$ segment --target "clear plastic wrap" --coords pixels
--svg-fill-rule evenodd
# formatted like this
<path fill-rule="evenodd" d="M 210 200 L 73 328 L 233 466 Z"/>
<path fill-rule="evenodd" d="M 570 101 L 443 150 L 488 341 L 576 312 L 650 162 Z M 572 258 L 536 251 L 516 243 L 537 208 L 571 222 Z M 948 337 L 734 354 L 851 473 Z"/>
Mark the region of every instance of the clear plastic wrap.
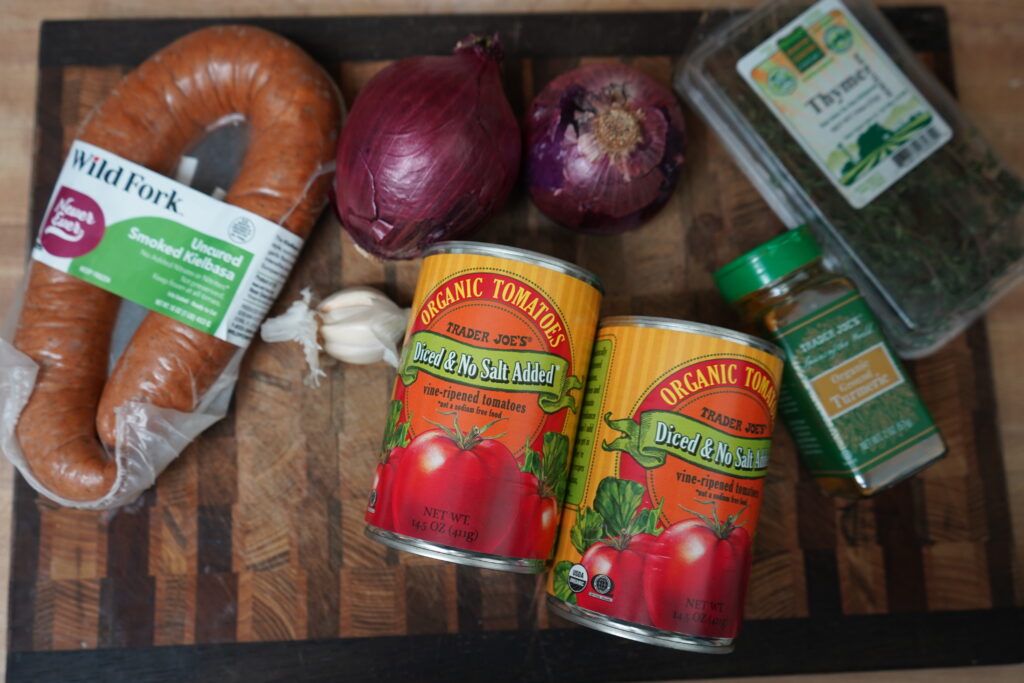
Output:
<path fill-rule="evenodd" d="M 934 352 L 978 318 L 998 298 L 1024 277 L 1024 184 L 985 141 L 952 98 L 870 1 L 766 0 L 750 11 L 704 28 L 695 48 L 678 64 L 675 87 L 706 120 L 777 215 L 790 229 L 808 223 L 825 248 L 826 264 L 854 278 L 902 358 L 919 358 Z M 847 144 L 831 147 L 832 176 L 823 171 L 820 153 L 807 152 L 821 139 L 827 140 L 838 131 L 850 131 Z M 799 66 L 779 51 L 796 39 L 808 52 Z M 841 60 L 860 60 L 861 72 L 830 71 Z M 777 55 L 756 69 L 741 64 L 762 59 L 766 48 Z M 802 124 L 811 115 L 822 117 L 818 133 Z M 765 87 L 754 88 L 748 81 L 763 73 Z M 854 198 L 856 185 L 861 184 L 871 193 Z M 879 80 L 883 70 L 901 75 Z M 790 106 L 787 99 L 804 100 L 800 106 Z M 794 77 L 806 72 L 806 86 Z M 880 169 L 897 169 L 885 178 Z"/>
<path fill-rule="evenodd" d="M 226 296 L 218 336 L 158 313 L 142 311 L 139 306 L 74 276 L 75 261 L 89 251 L 72 253 L 66 273 L 39 261 L 39 252 L 55 253 L 44 243 L 54 207 L 68 190 L 57 186 L 22 289 L 0 344 L 0 447 L 34 489 L 63 506 L 105 510 L 132 503 L 195 437 L 226 414 L 246 344 L 221 331 L 243 318 L 235 309 L 240 289 Z M 299 246 L 324 208 L 334 168 L 334 154 L 344 109 L 338 89 L 328 75 L 296 46 L 274 34 L 250 27 L 223 26 L 196 31 L 169 45 L 131 72 L 88 117 L 78 132 L 78 139 L 118 159 L 161 174 L 175 173 L 180 181 L 248 212 L 249 225 L 216 227 L 225 234 L 268 226 Z M 246 297 L 264 299 L 263 314 L 281 288 L 292 261 L 269 249 L 249 256 L 239 271 L 250 282 Z M 121 190 L 149 199 L 129 166 L 123 174 L 97 167 L 79 171 Z M 156 281 L 144 259 L 126 260 L 113 273 L 139 273 Z M 160 256 L 181 258 L 162 240 L 147 245 Z M 180 220 L 184 242 L 207 228 Z M 129 220 L 105 226 L 100 210 L 101 242 Z M 211 271 L 208 264 L 190 273 L 193 282 Z M 89 196 L 72 190 L 80 205 L 94 206 Z M 92 225 L 92 217 L 78 208 L 78 217 Z M 205 251 L 200 257 L 220 258 L 221 252 Z M 178 187 L 183 204 L 192 191 Z M 181 214 L 171 198 L 164 207 Z M 257 331 L 259 318 L 246 324 Z M 252 239 L 242 233 L 236 245 Z M 248 318 L 260 313 L 249 306 Z"/>
<path fill-rule="evenodd" d="M 55 502 L 68 507 L 100 510 L 117 508 L 129 504 L 154 483 L 158 475 L 175 459 L 196 436 L 225 416 L 238 375 L 238 368 L 244 351 L 240 350 L 202 398 L 194 412 L 186 413 L 137 402 L 128 403 L 117 409 L 118 443 L 113 453 L 107 453 L 116 464 L 117 475 L 110 490 L 98 499 L 86 501 L 73 500 L 56 494 L 40 482 L 33 473 L 15 433 L 19 417 L 33 390 L 39 365 L 4 339 L 0 339 L 0 446 L 4 454 L 33 488 Z"/>

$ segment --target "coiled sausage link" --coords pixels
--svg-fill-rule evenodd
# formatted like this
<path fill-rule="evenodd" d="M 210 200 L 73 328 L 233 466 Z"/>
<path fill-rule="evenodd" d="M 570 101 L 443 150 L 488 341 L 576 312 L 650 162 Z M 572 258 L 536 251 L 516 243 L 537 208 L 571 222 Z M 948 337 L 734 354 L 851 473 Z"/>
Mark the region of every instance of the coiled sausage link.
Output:
<path fill-rule="evenodd" d="M 337 90 L 327 74 L 292 42 L 255 27 L 223 26 L 196 31 L 165 47 L 128 75 L 86 119 L 77 137 L 162 174 L 171 174 L 182 153 L 226 117 L 240 114 L 248 120 L 250 140 L 244 161 L 224 201 L 250 210 L 305 238 L 324 206 L 341 118 L 341 105 Z M 34 391 L 21 415 L 16 433 L 33 475 L 54 494 L 73 501 L 93 501 L 108 492 L 115 481 L 116 466 L 96 436 L 111 447 L 117 443 L 115 408 L 133 400 L 190 413 L 238 348 L 155 312 L 147 313 L 109 378 L 105 380 L 110 339 L 120 300 L 113 295 L 38 262 L 33 262 L 15 345 L 40 366 Z"/>

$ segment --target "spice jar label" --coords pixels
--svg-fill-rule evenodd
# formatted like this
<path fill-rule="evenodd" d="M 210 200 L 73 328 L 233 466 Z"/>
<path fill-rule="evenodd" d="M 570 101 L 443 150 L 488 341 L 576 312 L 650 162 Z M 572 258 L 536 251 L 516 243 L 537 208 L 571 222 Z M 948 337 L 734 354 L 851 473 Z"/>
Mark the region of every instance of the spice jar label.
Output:
<path fill-rule="evenodd" d="M 811 380 L 811 384 L 829 417 L 835 419 L 903 383 L 903 378 L 895 367 L 892 357 L 885 345 L 880 343 Z"/>
<path fill-rule="evenodd" d="M 820 0 L 738 61 L 736 69 L 853 208 L 863 208 L 952 138 L 952 130 L 840 0 Z"/>
<path fill-rule="evenodd" d="M 807 465 L 815 476 L 850 477 L 861 475 L 936 433 L 936 427 L 903 371 L 884 341 L 877 323 L 859 293 L 851 292 L 830 305 L 778 330 L 774 338 L 791 360 L 785 367 L 780 409 Z M 812 421 L 809 417 L 816 414 L 827 417 L 827 423 Z M 814 400 L 819 406 L 804 405 Z"/>

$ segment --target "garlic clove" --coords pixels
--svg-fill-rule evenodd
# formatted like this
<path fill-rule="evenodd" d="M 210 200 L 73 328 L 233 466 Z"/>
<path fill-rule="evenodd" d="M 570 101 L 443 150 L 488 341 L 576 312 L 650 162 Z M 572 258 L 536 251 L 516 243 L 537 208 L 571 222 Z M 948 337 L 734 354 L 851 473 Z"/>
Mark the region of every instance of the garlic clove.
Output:
<path fill-rule="evenodd" d="M 328 355 L 348 363 L 367 364 L 383 360 L 394 366 L 398 366 L 398 345 L 404 334 L 410 309 L 402 309 L 383 293 L 371 287 L 358 286 L 345 289 L 328 296 L 315 309 L 309 308 L 312 296 L 308 289 L 304 289 L 302 299 L 294 303 L 284 314 L 263 323 L 262 335 L 265 341 L 297 341 L 302 344 L 310 371 L 307 382 L 319 385 L 319 378 L 326 375 L 319 367 L 319 350 L 324 350 Z"/>
<path fill-rule="evenodd" d="M 348 363 L 359 364 L 368 364 L 377 362 L 383 360 L 385 352 L 383 348 L 377 344 L 370 344 L 364 345 L 340 343 L 325 343 L 324 348 L 325 352 L 333 357 Z"/>
<path fill-rule="evenodd" d="M 356 286 L 338 291 L 324 299 L 317 308 L 322 320 L 326 323 L 334 322 L 340 316 L 350 314 L 352 310 L 367 307 L 382 311 L 389 311 L 396 312 L 401 310 L 394 302 L 380 291 L 368 286 Z"/>
<path fill-rule="evenodd" d="M 396 366 L 398 361 L 397 345 L 404 334 L 409 309 L 402 309 L 384 294 L 370 287 L 362 286 L 345 289 L 328 297 L 317 307 L 321 320 L 320 334 L 326 351 L 329 355 L 349 363 L 370 363 L 382 360 Z"/>

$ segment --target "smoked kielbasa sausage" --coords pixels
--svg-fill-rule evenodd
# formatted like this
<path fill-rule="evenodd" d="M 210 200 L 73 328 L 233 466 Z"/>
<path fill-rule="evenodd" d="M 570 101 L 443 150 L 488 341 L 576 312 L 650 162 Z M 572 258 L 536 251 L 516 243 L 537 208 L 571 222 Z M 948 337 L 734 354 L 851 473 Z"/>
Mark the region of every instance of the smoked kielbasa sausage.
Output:
<path fill-rule="evenodd" d="M 248 122 L 249 144 L 239 172 L 225 199 L 305 237 L 325 205 L 343 109 L 336 87 L 324 70 L 294 44 L 270 32 L 246 26 L 221 26 L 198 30 L 165 47 L 128 75 L 86 119 L 77 137 L 162 174 L 171 175 L 182 153 L 228 117 L 242 115 Z M 91 285 L 34 261 L 14 345 L 40 365 L 35 388 L 17 424 L 17 436 L 34 476 L 54 494 L 75 501 L 96 500 L 109 491 L 115 480 L 116 466 L 101 442 L 113 447 L 117 441 L 115 409 L 131 400 L 190 413 L 239 348 L 152 311 L 146 315 L 108 380 L 106 374 L 111 333 L 121 299 Z"/>

